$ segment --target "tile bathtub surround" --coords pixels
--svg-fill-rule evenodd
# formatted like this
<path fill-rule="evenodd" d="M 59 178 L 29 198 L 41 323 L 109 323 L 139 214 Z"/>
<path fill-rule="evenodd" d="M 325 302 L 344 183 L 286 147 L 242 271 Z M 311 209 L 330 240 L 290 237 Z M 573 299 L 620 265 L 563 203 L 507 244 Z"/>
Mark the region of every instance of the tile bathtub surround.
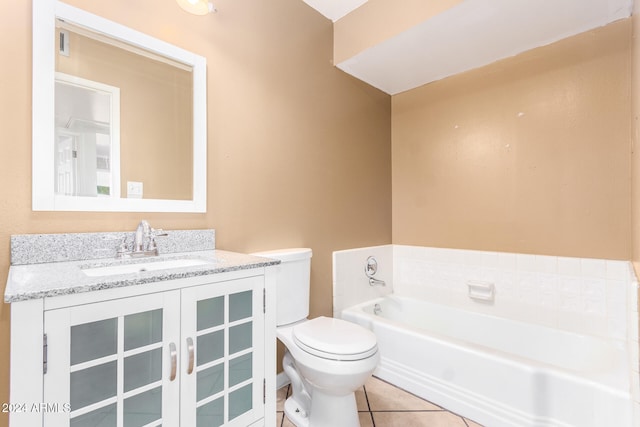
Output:
<path fill-rule="evenodd" d="M 334 313 L 338 314 L 342 309 L 383 295 L 390 292 L 459 308 L 595 336 L 625 340 L 637 329 L 638 285 L 630 263 L 625 261 L 561 257 L 396 245 L 379 246 L 334 252 Z M 489 304 L 470 299 L 468 292 L 468 281 L 490 282 L 495 284 L 495 300 Z M 376 254 L 380 265 L 380 273 L 387 283 L 385 288 L 371 288 L 364 273 L 364 263 L 370 254 Z"/>
<path fill-rule="evenodd" d="M 632 305 L 637 304 L 637 282 L 629 262 L 624 261 L 560 257 L 394 245 L 393 290 L 399 294 L 424 299 L 464 309 L 599 337 L 626 340 Z M 495 299 L 493 303 L 480 303 L 469 298 L 467 284 L 471 280 L 478 280 L 495 284 Z"/>
<path fill-rule="evenodd" d="M 391 293 L 393 289 L 394 261 L 393 245 L 383 245 L 379 246 L 337 251 L 333 253 L 333 310 L 335 314 L 340 313 L 345 308 Z M 365 274 L 365 265 L 368 256 L 374 256 L 378 264 L 378 271 L 374 277 L 385 282 L 387 286 L 370 286 L 368 278 Z"/>
<path fill-rule="evenodd" d="M 135 236 L 135 231 L 128 231 L 124 232 L 88 233 L 42 234 L 11 235 L 11 265 L 17 265 L 98 259 L 115 257 L 117 250 L 125 237 L 130 244 Z M 215 230 L 211 229 L 204 230 L 162 230 L 167 236 L 156 237 L 156 243 L 160 254 L 213 250 L 215 246 Z"/>

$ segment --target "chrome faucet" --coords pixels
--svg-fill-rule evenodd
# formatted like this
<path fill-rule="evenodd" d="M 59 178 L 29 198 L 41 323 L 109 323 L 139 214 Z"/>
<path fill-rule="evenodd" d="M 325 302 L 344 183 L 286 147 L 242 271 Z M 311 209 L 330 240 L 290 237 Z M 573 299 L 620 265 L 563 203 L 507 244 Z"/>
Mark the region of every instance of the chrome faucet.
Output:
<path fill-rule="evenodd" d="M 137 227 L 134 238 L 133 248 L 133 252 L 142 252 L 148 249 L 151 241 L 151 228 L 149 224 L 146 220 L 141 220 Z"/>
<path fill-rule="evenodd" d="M 386 286 L 385 282 L 374 277 L 378 270 L 378 265 L 377 260 L 372 256 L 368 256 L 365 266 L 365 275 L 369 278 L 369 282 L 370 286 Z"/>
<path fill-rule="evenodd" d="M 160 236 L 165 236 L 168 234 L 159 229 L 153 229 L 146 220 L 142 220 L 138 225 L 135 232 L 132 247 L 130 250 L 125 236 L 116 254 L 116 258 L 131 258 L 157 256 L 158 254 L 158 250 L 156 244 L 155 237 Z"/>

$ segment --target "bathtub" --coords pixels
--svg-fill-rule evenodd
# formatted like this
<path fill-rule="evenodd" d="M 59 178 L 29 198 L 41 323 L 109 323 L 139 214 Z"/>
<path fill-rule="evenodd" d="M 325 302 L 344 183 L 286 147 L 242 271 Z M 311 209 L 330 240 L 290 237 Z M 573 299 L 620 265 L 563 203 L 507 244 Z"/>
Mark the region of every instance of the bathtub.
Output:
<path fill-rule="evenodd" d="M 457 309 L 414 299 L 391 295 L 342 310 L 341 318 L 369 328 L 377 335 L 381 361 L 374 375 L 456 413 L 489 427 L 511 426 L 524 427 L 560 426 L 595 427 L 609 426 L 632 427 L 633 400 L 630 393 L 629 364 L 625 342 L 611 341 L 550 328 Z"/>

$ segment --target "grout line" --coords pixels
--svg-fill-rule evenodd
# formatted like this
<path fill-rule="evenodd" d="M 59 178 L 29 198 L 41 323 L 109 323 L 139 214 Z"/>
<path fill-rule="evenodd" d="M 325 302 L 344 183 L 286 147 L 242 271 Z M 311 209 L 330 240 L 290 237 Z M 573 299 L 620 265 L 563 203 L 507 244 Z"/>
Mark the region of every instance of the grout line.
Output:
<path fill-rule="evenodd" d="M 370 417 L 372 424 L 373 427 L 376 427 L 375 422 L 375 418 L 374 420 L 373 413 L 371 412 L 369 412 Z"/>
<path fill-rule="evenodd" d="M 367 387 L 363 385 L 363 390 L 365 398 L 367 405 L 368 411 L 371 412 L 371 406 L 369 402 L 368 395 L 366 388 Z"/>
<path fill-rule="evenodd" d="M 444 411 L 451 412 L 441 406 L 434 403 L 414 393 L 397 386 L 393 384 L 388 381 L 373 375 L 373 378 L 386 384 L 398 390 L 408 394 L 416 398 L 429 403 L 434 406 L 438 407 L 439 409 Z"/>
<path fill-rule="evenodd" d="M 278 427 L 283 427 L 284 425 L 284 420 L 286 417 L 285 413 L 284 412 L 284 402 L 283 405 L 283 414 L 282 418 L 280 422 L 280 426 Z M 285 394 L 285 402 L 289 395 L 291 384 L 287 385 L 287 390 Z"/>
<path fill-rule="evenodd" d="M 372 422 L 372 426 L 376 427 L 374 413 L 422 413 L 420 412 L 429 413 L 449 413 L 458 417 L 461 419 L 466 427 L 470 427 L 466 418 L 430 402 L 414 394 L 402 389 L 376 377 L 379 380 L 387 383 L 396 388 L 417 398 L 430 403 L 438 407 L 438 409 L 433 409 L 413 410 L 409 409 L 397 410 L 392 409 L 382 410 L 372 410 L 366 388 L 363 384 L 363 389 L 368 411 L 358 411 L 361 412 L 368 412 Z M 278 427 L 284 427 L 284 420 L 286 416 L 283 410 L 283 417 Z M 290 383 L 287 387 L 287 392 L 285 398 L 288 397 L 291 390 L 291 386 Z"/>
<path fill-rule="evenodd" d="M 372 427 L 376 427 L 375 422 L 375 418 L 374 420 L 372 409 L 371 411 L 371 406 L 369 402 L 367 391 L 365 386 L 363 384 L 363 390 L 370 418 L 372 423 Z"/>
<path fill-rule="evenodd" d="M 436 404 L 413 393 L 397 386 L 383 379 L 373 375 L 372 377 L 379 381 L 383 382 L 397 389 L 415 397 L 419 399 L 429 403 L 439 408 L 435 410 L 418 410 L 414 411 L 410 410 L 399 410 L 401 411 L 392 410 L 372 411 L 375 412 L 447 412 L 452 414 L 461 418 L 465 424 L 466 427 L 470 427 L 468 423 L 466 418 L 441 406 Z M 473 422 L 479 425 L 481 425 L 474 421 Z"/>

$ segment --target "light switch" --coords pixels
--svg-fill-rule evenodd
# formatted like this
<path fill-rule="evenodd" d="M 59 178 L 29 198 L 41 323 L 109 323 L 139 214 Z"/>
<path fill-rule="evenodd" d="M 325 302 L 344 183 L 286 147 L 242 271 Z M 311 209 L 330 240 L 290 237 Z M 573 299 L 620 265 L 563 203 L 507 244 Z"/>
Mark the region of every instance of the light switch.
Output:
<path fill-rule="evenodd" d="M 130 198 L 142 198 L 143 196 L 143 183 L 141 182 L 127 181 L 127 197 Z"/>

